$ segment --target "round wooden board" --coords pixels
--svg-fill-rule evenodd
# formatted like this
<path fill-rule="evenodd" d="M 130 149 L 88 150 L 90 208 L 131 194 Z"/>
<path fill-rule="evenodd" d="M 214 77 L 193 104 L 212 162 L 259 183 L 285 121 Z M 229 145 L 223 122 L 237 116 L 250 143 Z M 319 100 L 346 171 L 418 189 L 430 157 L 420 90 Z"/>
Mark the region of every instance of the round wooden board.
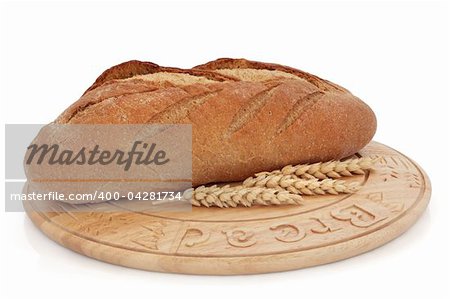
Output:
<path fill-rule="evenodd" d="M 154 271 L 196 274 L 210 274 L 221 275 L 261 273 L 290 270 L 332 262 L 360 254 L 390 241 L 408 229 L 420 216 L 429 202 L 431 187 L 428 177 L 416 163 L 400 153 L 380 143 L 372 142 L 357 155 L 363 156 L 380 157 L 380 161 L 374 170 L 345 180 L 358 181 L 364 186 L 356 194 L 306 197 L 305 205 L 298 206 L 265 206 L 246 208 L 193 208 L 193 212 L 131 213 L 124 207 L 123 212 L 77 212 L 41 212 L 30 202 L 24 203 L 27 213 L 37 227 L 49 237 L 64 246 L 87 256 L 118 265 Z"/>

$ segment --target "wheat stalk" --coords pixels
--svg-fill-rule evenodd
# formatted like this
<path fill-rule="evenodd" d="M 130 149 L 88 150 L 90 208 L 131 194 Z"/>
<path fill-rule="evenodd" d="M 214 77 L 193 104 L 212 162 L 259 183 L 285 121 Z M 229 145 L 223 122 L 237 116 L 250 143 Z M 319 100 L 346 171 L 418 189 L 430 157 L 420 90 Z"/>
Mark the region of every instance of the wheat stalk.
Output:
<path fill-rule="evenodd" d="M 353 193 L 359 190 L 360 186 L 357 182 L 347 183 L 342 180 L 334 180 L 343 176 L 350 176 L 358 174 L 364 174 L 364 171 L 373 168 L 378 159 L 373 159 L 369 157 L 364 157 L 339 161 L 333 161 L 310 164 L 289 165 L 279 170 L 258 173 L 253 176 L 246 179 L 242 185 L 234 186 L 227 185 L 225 186 L 203 186 L 186 190 L 183 195 L 185 199 L 189 200 L 195 206 L 203 206 L 207 207 L 216 206 L 221 208 L 242 206 L 249 207 L 255 204 L 264 205 L 299 204 L 303 201 L 302 195 L 315 195 L 349 193 Z"/>
<path fill-rule="evenodd" d="M 335 179 L 344 176 L 351 176 L 357 174 L 364 174 L 365 170 L 373 169 L 374 165 L 379 159 L 373 159 L 369 157 L 363 157 L 361 158 L 355 158 L 342 161 L 335 161 L 321 162 L 313 164 L 301 164 L 293 166 L 291 165 L 287 165 L 280 170 L 276 170 L 271 172 L 263 172 L 255 174 L 255 177 L 268 174 L 275 175 L 283 174 L 284 175 L 295 175 L 300 178 L 305 179 L 322 179 L 331 178 Z"/>
<path fill-rule="evenodd" d="M 263 187 L 279 189 L 284 189 L 294 194 L 314 195 L 315 194 L 319 195 L 330 194 L 336 195 L 340 193 L 355 193 L 360 187 L 359 183 L 355 182 L 347 184 L 345 181 L 341 180 L 326 179 L 322 180 L 315 179 L 302 179 L 294 175 L 272 174 L 265 174 L 254 177 L 249 177 L 243 182 L 243 186 L 248 187 Z"/>
<path fill-rule="evenodd" d="M 215 185 L 213 186 L 201 186 L 194 189 L 189 189 L 185 191 L 184 198 L 191 201 L 192 205 L 197 206 L 207 206 L 205 207 L 217 206 L 222 208 L 242 206 L 249 207 L 255 204 L 264 205 L 298 204 L 300 204 L 303 200 L 300 195 L 291 193 L 286 190 L 261 187 L 230 186 L 228 185 L 220 187 Z"/>

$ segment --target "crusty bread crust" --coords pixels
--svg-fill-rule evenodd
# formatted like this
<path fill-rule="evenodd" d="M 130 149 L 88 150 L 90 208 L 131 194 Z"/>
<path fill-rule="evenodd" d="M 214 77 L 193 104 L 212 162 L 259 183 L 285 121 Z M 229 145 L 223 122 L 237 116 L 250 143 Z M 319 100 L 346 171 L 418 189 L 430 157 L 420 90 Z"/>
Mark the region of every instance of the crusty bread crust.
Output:
<path fill-rule="evenodd" d="M 143 62 L 135 60 L 131 60 L 112 67 L 103 72 L 96 80 L 93 85 L 88 88 L 85 93 L 96 88 L 109 81 L 124 79 L 130 78 L 139 75 L 143 75 L 161 72 L 166 72 L 183 73 L 190 74 L 196 76 L 202 76 L 207 78 L 211 80 L 221 81 L 230 80 L 234 80 L 226 76 L 221 75 L 217 73 L 198 70 L 196 69 L 182 69 L 170 67 L 161 67 L 155 63 L 149 62 Z"/>
<path fill-rule="evenodd" d="M 247 68 L 258 69 L 275 70 L 284 72 L 292 74 L 304 79 L 314 85 L 318 88 L 326 91 L 333 90 L 344 91 L 348 91 L 340 86 L 311 74 L 294 68 L 277 64 L 260 62 L 243 59 L 220 58 L 216 60 L 209 62 L 205 64 L 194 67 L 193 69 L 206 70 L 226 69 Z"/>
<path fill-rule="evenodd" d="M 161 67 L 153 63 L 132 61 L 111 68 L 104 72 L 76 103 L 71 106 L 55 120 L 59 123 L 119 124 L 158 123 L 193 124 L 193 185 L 241 180 L 259 171 L 269 171 L 290 164 L 324 161 L 346 157 L 358 151 L 370 141 L 376 131 L 376 117 L 368 106 L 342 87 L 305 72 L 280 65 L 249 61 L 244 59 L 230 59 L 226 58 L 210 62 L 189 70 Z M 260 82 L 242 81 L 235 77 L 218 74 L 215 69 L 234 68 L 275 70 L 293 74 L 305 80 L 278 78 Z M 205 84 L 179 85 L 172 82 L 155 82 L 141 79 L 137 76 L 156 72 L 182 73 L 207 78 L 215 82 Z"/>

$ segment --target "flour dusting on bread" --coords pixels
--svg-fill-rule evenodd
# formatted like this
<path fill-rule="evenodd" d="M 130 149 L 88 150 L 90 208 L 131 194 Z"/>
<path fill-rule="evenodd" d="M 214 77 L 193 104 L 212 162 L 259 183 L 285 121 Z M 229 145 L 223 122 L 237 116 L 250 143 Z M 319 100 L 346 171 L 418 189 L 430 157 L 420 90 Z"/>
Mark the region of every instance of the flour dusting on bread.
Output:
<path fill-rule="evenodd" d="M 238 79 L 242 81 L 247 81 L 254 82 L 265 81 L 274 79 L 278 78 L 282 78 L 304 80 L 296 75 L 281 71 L 271 70 L 258 69 L 244 68 L 237 68 L 233 69 L 218 69 L 213 71 L 221 74 Z"/>
<path fill-rule="evenodd" d="M 197 83 L 204 84 L 213 83 L 217 83 L 217 81 L 211 80 L 205 77 L 201 76 L 196 76 L 188 74 L 182 73 L 160 72 L 150 74 L 133 76 L 133 77 L 125 79 L 123 80 L 132 80 L 139 79 L 153 82 L 158 83 L 167 82 L 182 86 L 189 85 Z"/>
<path fill-rule="evenodd" d="M 241 81 L 256 82 L 266 81 L 270 80 L 283 78 L 300 80 L 304 81 L 304 79 L 296 75 L 281 71 L 273 70 L 243 68 L 243 69 L 235 68 L 237 69 L 218 69 L 213 71 L 216 73 L 237 79 Z M 211 80 L 203 76 L 199 76 L 183 73 L 160 72 L 150 74 L 134 76 L 123 80 L 134 80 L 139 79 L 159 83 L 168 82 L 177 85 L 185 86 L 198 83 L 201 84 L 217 83 L 217 81 Z"/>

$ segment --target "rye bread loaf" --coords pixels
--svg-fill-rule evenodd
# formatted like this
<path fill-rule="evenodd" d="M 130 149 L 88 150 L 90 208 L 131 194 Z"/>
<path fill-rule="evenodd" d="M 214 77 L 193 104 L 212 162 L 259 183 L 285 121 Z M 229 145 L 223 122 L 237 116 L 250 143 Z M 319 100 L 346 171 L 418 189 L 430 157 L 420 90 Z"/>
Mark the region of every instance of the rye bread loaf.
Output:
<path fill-rule="evenodd" d="M 57 118 L 56 123 L 89 124 L 130 124 L 157 123 L 192 124 L 193 156 L 193 185 L 241 180 L 257 172 L 277 169 L 289 164 L 306 163 L 339 159 L 353 154 L 365 146 L 372 138 L 376 129 L 376 117 L 367 105 L 344 88 L 318 77 L 296 69 L 280 65 L 249 61 L 244 59 L 220 59 L 187 70 L 163 67 L 147 62 L 132 61 L 123 63 L 106 70 L 80 98 Z"/>

